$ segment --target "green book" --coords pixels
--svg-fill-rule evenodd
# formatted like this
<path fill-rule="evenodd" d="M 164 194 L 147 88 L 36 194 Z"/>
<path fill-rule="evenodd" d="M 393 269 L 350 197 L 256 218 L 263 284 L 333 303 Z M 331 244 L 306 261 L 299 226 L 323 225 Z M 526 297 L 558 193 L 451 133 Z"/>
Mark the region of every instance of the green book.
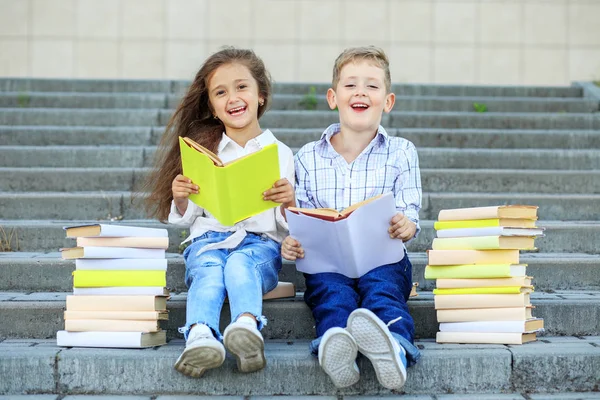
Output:
<path fill-rule="evenodd" d="M 464 265 L 442 266 L 437 266 L 427 265 L 424 273 L 425 279 L 451 279 L 474 278 L 498 278 L 520 276 L 525 276 L 526 268 L 526 264 L 492 264 L 488 265 Z"/>
<path fill-rule="evenodd" d="M 166 271 L 154 270 L 76 270 L 72 272 L 73 278 L 73 287 L 78 288 L 103 287 L 138 287 L 151 286 L 155 287 L 166 286 Z"/>
<path fill-rule="evenodd" d="M 179 137 L 183 174 L 199 187 L 199 193 L 190 195 L 190 200 L 206 210 L 218 220 L 223 225 L 229 226 L 279 205 L 278 203 L 263 200 L 263 192 L 272 187 L 275 182 L 280 179 L 279 161 L 277 144 L 271 144 L 256 152 L 227 163 L 221 162 L 216 155 L 188 138 Z"/>

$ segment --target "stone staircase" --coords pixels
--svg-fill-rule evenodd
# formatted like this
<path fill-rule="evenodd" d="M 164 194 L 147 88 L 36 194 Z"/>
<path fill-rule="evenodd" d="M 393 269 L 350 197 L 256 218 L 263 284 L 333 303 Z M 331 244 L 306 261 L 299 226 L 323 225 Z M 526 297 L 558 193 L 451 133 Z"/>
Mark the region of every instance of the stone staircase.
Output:
<path fill-rule="evenodd" d="M 600 391 L 600 96 L 600 89 L 584 82 L 568 87 L 524 87 L 395 85 L 396 111 L 385 115 L 382 123 L 391 134 L 413 140 L 419 152 L 423 186 L 422 233 L 408 248 L 421 295 L 409 301 L 423 358 L 417 366 L 410 369 L 404 392 L 416 395 L 468 394 L 481 399 L 485 393 L 513 393 L 516 398 L 536 398 L 558 392 L 586 392 L 590 399 Z M 188 82 L 170 81 L 95 81 L 0 79 L 0 322 L 0 394 L 137 394 L 288 395 L 327 395 L 334 396 L 391 394 L 379 386 L 368 362 L 360 359 L 361 383 L 338 392 L 308 352 L 308 342 L 314 335 L 312 316 L 302 300 L 303 280 L 292 264 L 285 263 L 280 279 L 297 283 L 297 298 L 265 302 L 268 367 L 263 372 L 238 374 L 231 359 L 220 370 L 210 371 L 200 380 L 181 376 L 171 367 L 185 344 L 176 329 L 185 322 L 184 262 L 177 251 L 183 232 L 171 226 L 167 284 L 174 294 L 169 302 L 168 345 L 156 349 L 132 350 L 56 348 L 55 332 L 63 327 L 64 298 L 71 290 L 74 262 L 59 260 L 58 248 L 72 246 L 74 241 L 65 239 L 63 225 L 96 221 L 145 226 L 162 226 L 146 218 L 130 197 L 148 170 L 162 130 Z M 545 318 L 546 334 L 535 343 L 519 346 L 479 345 L 437 345 L 433 339 L 437 330 L 431 281 L 423 281 L 425 254 L 434 236 L 433 223 L 440 209 L 501 204 L 539 204 L 540 226 L 546 227 L 546 237 L 536 241 L 540 251 L 521 254 L 537 289 L 532 298 L 536 316 Z M 260 122 L 294 150 L 316 137 L 338 116 L 327 109 L 324 96 L 311 95 L 311 87 L 323 95 L 328 85 L 276 84 L 273 107 Z M 222 319 L 229 320 L 227 308 Z"/>

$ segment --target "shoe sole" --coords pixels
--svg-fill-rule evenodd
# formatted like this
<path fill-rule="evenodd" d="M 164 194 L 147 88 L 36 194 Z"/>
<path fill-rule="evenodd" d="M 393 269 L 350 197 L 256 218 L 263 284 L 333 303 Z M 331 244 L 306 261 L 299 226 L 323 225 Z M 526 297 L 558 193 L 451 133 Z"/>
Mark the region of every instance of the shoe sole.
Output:
<path fill-rule="evenodd" d="M 354 312 L 349 316 L 347 329 L 356 341 L 359 351 L 370 360 L 376 373 L 377 378 L 381 385 L 389 389 L 399 389 L 404 386 L 406 379 L 406 370 L 391 341 L 394 340 L 385 324 L 371 312 L 367 310 L 361 310 L 358 312 Z"/>
<path fill-rule="evenodd" d="M 266 365 L 266 360 L 264 354 L 264 343 L 263 339 L 247 329 L 240 327 L 232 327 L 232 329 L 226 330 L 224 338 L 225 347 L 236 357 L 238 369 L 242 372 L 246 373 L 253 372 L 263 369 Z"/>
<path fill-rule="evenodd" d="M 359 373 L 354 366 L 358 351 L 358 347 L 350 334 L 341 328 L 332 328 L 336 331 L 327 332 L 323 337 L 323 344 L 319 351 L 319 362 L 323 370 L 330 378 L 336 387 L 341 388 L 347 387 L 357 383 L 360 377 Z"/>
<path fill-rule="evenodd" d="M 211 369 L 216 368 L 222 365 L 226 356 L 221 348 L 208 346 L 199 346 L 197 347 L 186 348 L 177 360 L 174 366 L 175 369 L 184 375 L 196 378 L 201 377 L 207 369 Z"/>

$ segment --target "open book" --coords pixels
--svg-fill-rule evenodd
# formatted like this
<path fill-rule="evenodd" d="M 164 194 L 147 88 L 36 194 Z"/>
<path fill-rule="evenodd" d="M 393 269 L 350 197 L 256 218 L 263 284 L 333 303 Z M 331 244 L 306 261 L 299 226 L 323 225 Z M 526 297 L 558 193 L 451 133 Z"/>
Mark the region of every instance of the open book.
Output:
<path fill-rule="evenodd" d="M 302 213 L 302 214 L 329 221 L 336 221 L 347 218 L 351 213 L 357 209 L 362 206 L 378 199 L 384 195 L 382 194 L 354 204 L 347 208 L 343 210 L 338 212 L 337 210 L 330 208 L 307 208 L 289 207 L 288 210 L 297 214 Z"/>
<path fill-rule="evenodd" d="M 299 271 L 312 274 L 314 273 L 331 272 L 339 273 L 351 278 L 357 278 L 379 266 L 400 261 L 404 256 L 404 246 L 401 240 L 390 238 L 388 232 L 390 222 L 396 211 L 393 195 L 389 192 L 353 206 L 341 212 L 309 209 L 287 208 L 286 214 L 291 236 L 300 242 L 305 252 L 304 258 L 296 260 L 296 266 Z"/>
<path fill-rule="evenodd" d="M 222 225 L 231 226 L 240 221 L 277 206 L 278 203 L 263 200 L 263 192 L 270 188 L 280 178 L 279 161 L 277 144 L 271 144 L 256 152 L 237 159 L 229 163 L 224 163 L 213 153 L 188 138 L 179 137 L 183 174 L 199 186 L 199 193 L 190 195 L 190 200 L 205 209 L 217 219 Z"/>

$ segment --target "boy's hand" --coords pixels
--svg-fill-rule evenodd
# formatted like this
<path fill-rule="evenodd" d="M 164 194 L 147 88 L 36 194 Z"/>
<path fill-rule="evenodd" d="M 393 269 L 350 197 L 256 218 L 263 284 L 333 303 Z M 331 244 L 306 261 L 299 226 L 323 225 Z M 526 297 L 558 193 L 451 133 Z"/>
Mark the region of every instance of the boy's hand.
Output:
<path fill-rule="evenodd" d="M 304 258 L 304 251 L 301 246 L 299 242 L 288 235 L 282 243 L 281 249 L 282 257 L 290 261 L 294 261 L 298 258 Z"/>
<path fill-rule="evenodd" d="M 281 203 L 283 208 L 286 208 L 291 206 L 295 206 L 295 193 L 293 185 L 286 178 L 282 178 L 275 182 L 272 188 L 267 190 L 263 194 L 263 199 L 269 201 L 273 201 L 279 203 Z"/>
<path fill-rule="evenodd" d="M 416 224 L 401 213 L 397 213 L 390 222 L 391 226 L 388 231 L 392 239 L 400 239 L 405 242 L 413 238 L 416 232 Z"/>
<path fill-rule="evenodd" d="M 185 214 L 186 209 L 187 211 L 188 198 L 190 194 L 195 194 L 199 193 L 199 187 L 192 183 L 191 179 L 188 178 L 180 174 L 178 174 L 175 178 L 172 183 L 172 187 L 173 199 L 176 206 L 181 215 Z"/>

